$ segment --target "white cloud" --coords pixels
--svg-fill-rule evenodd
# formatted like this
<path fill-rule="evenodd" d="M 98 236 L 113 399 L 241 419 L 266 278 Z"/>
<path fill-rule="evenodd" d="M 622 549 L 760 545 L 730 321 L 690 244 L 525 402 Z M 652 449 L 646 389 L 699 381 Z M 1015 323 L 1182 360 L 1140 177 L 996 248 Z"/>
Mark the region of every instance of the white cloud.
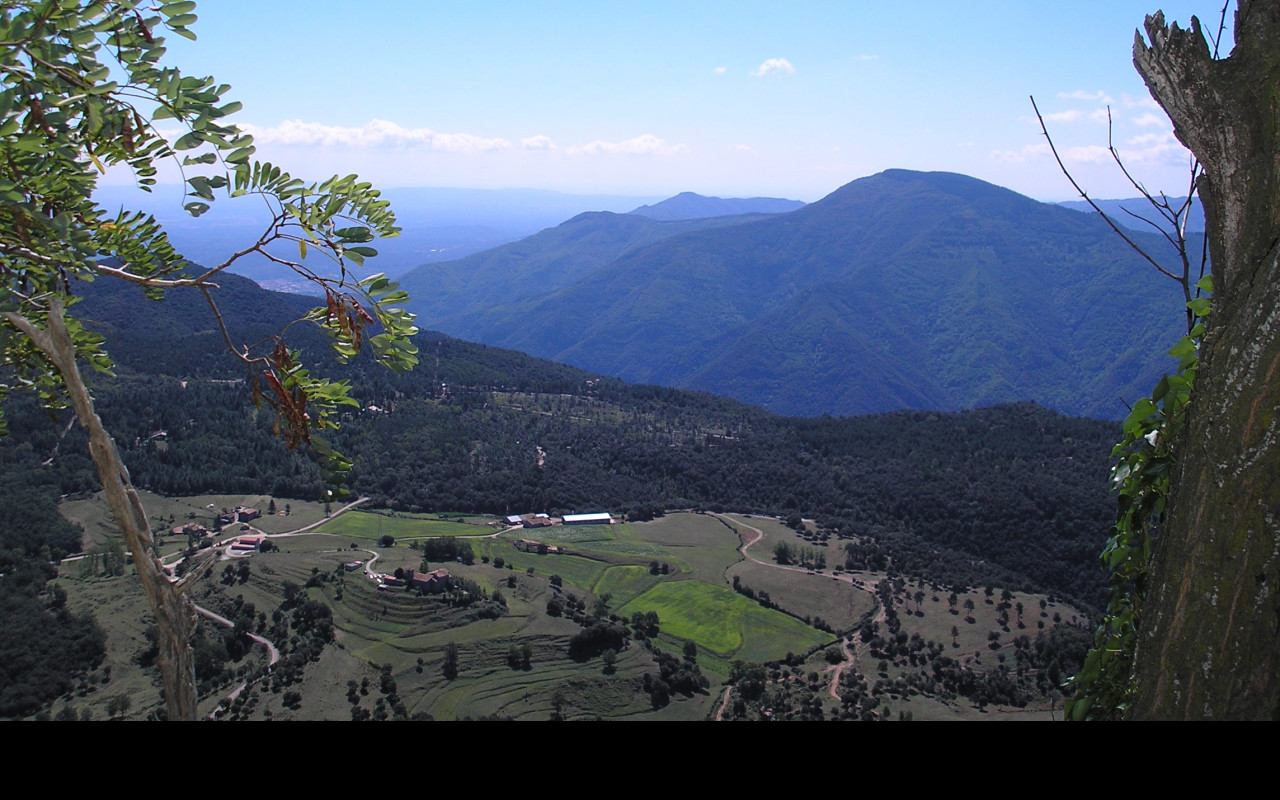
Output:
<path fill-rule="evenodd" d="M 1007 163 L 1024 163 L 1050 153 L 1050 147 L 1046 144 L 1028 145 L 1016 151 L 991 151 L 990 158 Z"/>
<path fill-rule="evenodd" d="M 1072 92 L 1060 92 L 1057 96 L 1061 99 L 1071 99 L 1092 101 L 1096 101 L 1105 104 L 1114 104 L 1113 98 L 1104 92 L 1100 90 L 1096 92 L 1088 92 L 1084 90 L 1076 90 Z"/>
<path fill-rule="evenodd" d="M 1168 127 L 1169 122 L 1168 119 L 1159 115 L 1150 113 L 1146 113 L 1141 116 L 1134 119 L 1133 124 L 1140 127 L 1151 127 L 1155 126 L 1164 127 Z"/>
<path fill-rule="evenodd" d="M 751 73 L 753 76 L 762 77 L 774 73 L 783 72 L 789 74 L 795 74 L 795 69 L 787 59 L 783 58 L 772 58 L 765 61 L 755 70 Z"/>
<path fill-rule="evenodd" d="M 548 136 L 542 135 L 535 136 L 521 139 L 521 148 L 528 150 L 551 150 L 555 149 L 555 144 Z"/>
<path fill-rule="evenodd" d="M 1122 104 L 1126 107 L 1136 107 L 1156 109 L 1160 109 L 1160 106 L 1148 95 L 1135 98 L 1127 94 L 1122 94 Z"/>
<path fill-rule="evenodd" d="M 992 159 L 1006 163 L 1020 164 L 1051 156 L 1051 149 L 1047 142 L 1034 145 L 1028 145 L 1018 150 L 1008 151 L 993 151 L 989 154 Z M 1064 162 L 1075 163 L 1100 163 L 1111 158 L 1109 150 L 1104 146 L 1090 145 L 1059 148 L 1059 152 Z"/>
<path fill-rule="evenodd" d="M 713 71 L 718 74 L 722 74 L 727 71 L 727 67 L 721 66 L 717 66 L 719 67 L 715 67 Z"/>
<path fill-rule="evenodd" d="M 1152 133 L 1142 134 L 1127 140 L 1126 147 L 1121 150 L 1121 157 L 1128 163 L 1161 163 L 1170 164 L 1185 163 L 1189 157 L 1189 153 L 1170 130 L 1162 133 Z"/>
<path fill-rule="evenodd" d="M 1099 108 L 1089 112 L 1078 109 L 1073 109 L 1065 111 L 1044 114 L 1044 120 L 1049 123 L 1073 123 L 1086 120 L 1096 123 L 1104 124 L 1108 122 L 1109 113 L 1107 108 Z"/>
<path fill-rule="evenodd" d="M 1098 145 L 1068 147 L 1060 151 L 1064 162 L 1100 164 L 1110 161 L 1112 157 L 1108 148 Z"/>
<path fill-rule="evenodd" d="M 668 145 L 666 141 L 651 134 L 646 134 L 620 142 L 606 142 L 597 140 L 585 145 L 570 147 L 567 152 L 574 155 L 581 154 L 593 155 L 610 154 L 635 155 L 670 155 L 681 152 L 687 152 L 688 148 L 685 144 Z"/>
<path fill-rule="evenodd" d="M 732 149 L 737 151 L 755 154 L 757 151 L 748 145 L 744 144 L 737 144 L 732 147 Z"/>
<path fill-rule="evenodd" d="M 246 124 L 241 126 L 254 137 L 256 144 L 274 144 L 316 146 L 340 146 L 360 148 L 416 148 L 457 153 L 482 152 L 512 148 L 511 142 L 501 138 L 486 138 L 465 133 L 445 134 L 423 128 L 409 129 L 388 121 L 375 119 L 358 128 L 334 126 L 291 120 L 285 121 L 274 127 L 263 127 Z"/>

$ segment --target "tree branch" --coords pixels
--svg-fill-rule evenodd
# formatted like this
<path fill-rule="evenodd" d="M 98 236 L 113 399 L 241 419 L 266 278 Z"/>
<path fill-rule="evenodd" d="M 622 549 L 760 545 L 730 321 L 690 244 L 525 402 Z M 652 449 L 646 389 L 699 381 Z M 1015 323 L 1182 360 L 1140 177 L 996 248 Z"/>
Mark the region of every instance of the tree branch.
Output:
<path fill-rule="evenodd" d="M 1080 186 L 1066 167 L 1058 153 L 1033 96 L 1031 102 L 1043 134 L 1060 169 L 1080 195 L 1107 223 L 1113 230 L 1117 234 L 1147 261 L 1161 273 L 1174 280 L 1181 281 L 1179 277 L 1166 269 L 1152 258 L 1145 250 L 1135 243 L 1124 232 L 1088 195 Z"/>

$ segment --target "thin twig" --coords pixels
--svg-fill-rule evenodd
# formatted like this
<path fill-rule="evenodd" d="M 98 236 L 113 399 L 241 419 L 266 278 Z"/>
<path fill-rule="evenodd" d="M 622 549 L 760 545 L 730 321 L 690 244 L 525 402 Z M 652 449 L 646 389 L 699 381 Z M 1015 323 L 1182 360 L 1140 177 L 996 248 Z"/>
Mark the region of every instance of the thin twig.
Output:
<path fill-rule="evenodd" d="M 232 341 L 224 319 L 209 289 L 209 285 L 201 284 L 200 288 L 213 313 L 219 329 L 223 336 L 227 349 L 247 366 L 252 366 L 255 361 L 248 356 L 248 349 L 243 353 L 236 349 Z"/>
<path fill-rule="evenodd" d="M 1220 14 L 1220 23 L 1218 29 L 1217 37 L 1211 37 L 1214 45 L 1212 58 L 1216 60 L 1219 59 L 1220 45 L 1225 32 L 1225 21 L 1228 9 L 1230 4 L 1230 0 L 1226 0 Z"/>
<path fill-rule="evenodd" d="M 1058 153 L 1033 96 L 1031 101 L 1042 131 L 1061 170 L 1084 200 L 1101 216 L 1112 229 L 1140 255 L 1161 273 L 1176 281 L 1182 280 L 1158 263 L 1141 247 L 1134 242 L 1124 232 L 1088 195 L 1069 172 Z"/>

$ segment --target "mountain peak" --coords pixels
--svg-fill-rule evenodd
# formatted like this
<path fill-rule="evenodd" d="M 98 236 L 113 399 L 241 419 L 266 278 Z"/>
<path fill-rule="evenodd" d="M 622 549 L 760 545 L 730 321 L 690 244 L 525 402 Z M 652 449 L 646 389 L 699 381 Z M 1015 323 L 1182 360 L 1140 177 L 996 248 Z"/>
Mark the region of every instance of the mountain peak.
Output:
<path fill-rule="evenodd" d="M 686 191 L 658 203 L 639 207 L 630 213 L 661 221 L 674 221 L 749 214 L 770 214 L 785 213 L 804 206 L 804 202 L 784 199 L 759 197 L 746 199 L 709 197 Z"/>

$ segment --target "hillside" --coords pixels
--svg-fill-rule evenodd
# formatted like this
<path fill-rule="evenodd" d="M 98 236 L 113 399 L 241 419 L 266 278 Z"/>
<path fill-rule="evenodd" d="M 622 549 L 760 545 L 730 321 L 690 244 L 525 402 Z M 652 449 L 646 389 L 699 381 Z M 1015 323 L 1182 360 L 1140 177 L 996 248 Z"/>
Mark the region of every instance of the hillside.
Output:
<path fill-rule="evenodd" d="M 587 212 L 522 240 L 453 261 L 421 265 L 405 274 L 399 281 L 412 298 L 411 308 L 427 326 L 465 310 L 486 309 L 518 302 L 572 285 L 629 253 L 663 239 L 690 232 L 742 224 L 757 218 L 753 215 L 662 221 L 633 214 Z"/>
<path fill-rule="evenodd" d="M 425 323 L 456 336 L 520 350 L 632 381 L 704 390 L 754 403 L 781 413 L 806 415 L 868 413 L 909 407 L 954 410 L 998 402 L 1033 400 L 1068 413 L 1117 418 L 1125 412 L 1122 402 L 1146 393 L 1167 366 L 1161 355 L 1175 339 L 1182 318 L 1176 286 L 1160 277 L 1101 221 L 961 175 L 893 170 L 854 182 L 795 212 L 758 218 L 727 228 L 684 233 L 629 250 L 602 267 L 582 260 L 581 278 L 537 296 L 516 295 L 495 306 L 461 302 L 448 318 L 424 314 Z M 1165 244 L 1155 235 L 1134 234 L 1157 254 Z"/>

